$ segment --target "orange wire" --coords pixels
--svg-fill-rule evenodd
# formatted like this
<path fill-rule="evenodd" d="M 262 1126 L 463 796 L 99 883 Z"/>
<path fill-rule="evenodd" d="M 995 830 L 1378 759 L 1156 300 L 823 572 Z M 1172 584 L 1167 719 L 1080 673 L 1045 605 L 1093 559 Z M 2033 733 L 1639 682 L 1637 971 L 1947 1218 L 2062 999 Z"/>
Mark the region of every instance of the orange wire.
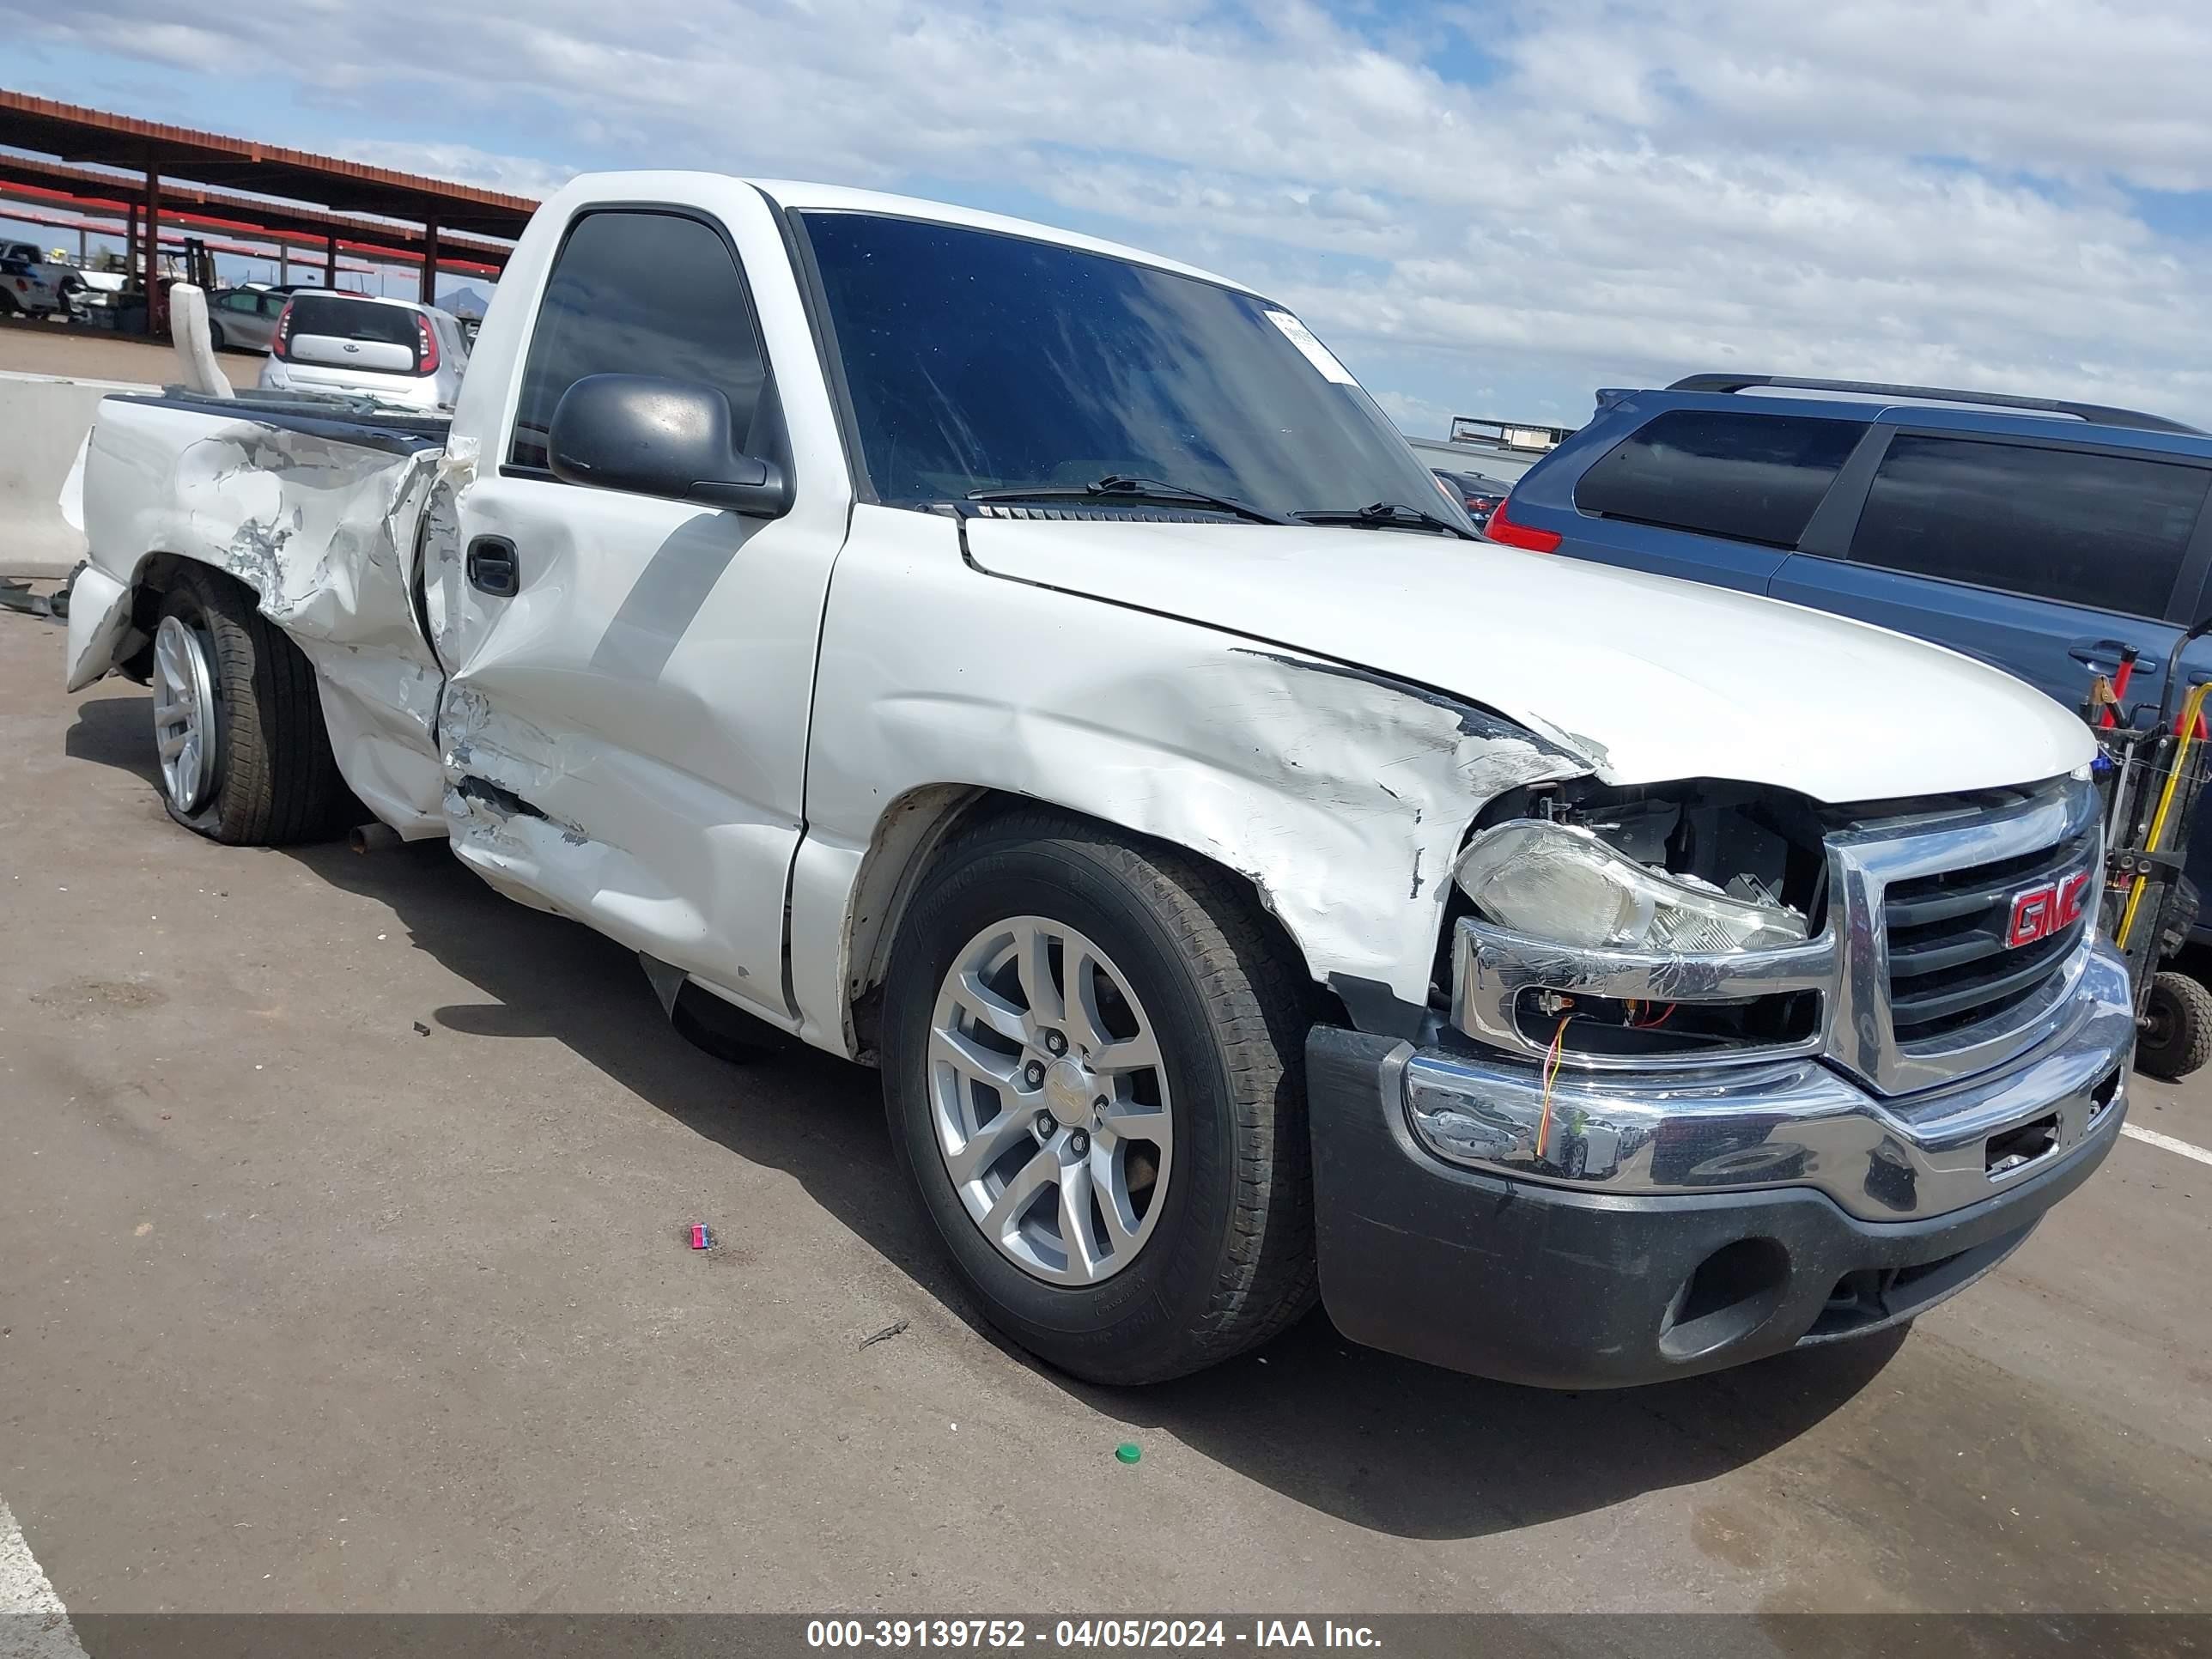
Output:
<path fill-rule="evenodd" d="M 1540 1161 L 1545 1158 L 1547 1147 L 1553 1087 L 1564 1055 L 1564 1033 L 1573 1015 L 1570 1012 L 1562 1017 L 1547 1054 L 1539 1129 L 1535 1146 L 1535 1156 Z"/>

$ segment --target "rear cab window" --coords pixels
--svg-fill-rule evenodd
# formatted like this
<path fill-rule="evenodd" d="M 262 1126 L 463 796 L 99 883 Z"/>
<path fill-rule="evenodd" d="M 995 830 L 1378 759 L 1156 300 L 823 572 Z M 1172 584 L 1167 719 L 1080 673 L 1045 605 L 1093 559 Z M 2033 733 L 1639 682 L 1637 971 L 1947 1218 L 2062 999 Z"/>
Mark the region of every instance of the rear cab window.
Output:
<path fill-rule="evenodd" d="M 1574 505 L 1582 513 L 1793 550 L 1840 470 L 1865 434 L 1869 422 L 1680 408 L 1660 413 L 1591 465 L 1574 487 Z"/>
<path fill-rule="evenodd" d="M 1893 436 L 1870 484 L 1848 552 L 1852 562 L 2149 618 L 2164 617 L 2212 481 L 2212 469 L 2153 459 L 1901 431 Z"/>

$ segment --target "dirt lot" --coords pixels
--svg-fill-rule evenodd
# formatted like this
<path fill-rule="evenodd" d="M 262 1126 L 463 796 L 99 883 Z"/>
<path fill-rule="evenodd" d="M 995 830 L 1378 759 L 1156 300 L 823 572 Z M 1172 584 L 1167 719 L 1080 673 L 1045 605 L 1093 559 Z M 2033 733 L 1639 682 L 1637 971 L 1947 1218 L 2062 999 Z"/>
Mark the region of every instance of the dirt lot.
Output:
<path fill-rule="evenodd" d="M 979 1330 L 890 1167 L 873 1077 L 811 1055 L 736 1070 L 683 1044 L 625 953 L 576 927 L 500 901 L 432 844 L 382 854 L 225 850 L 173 827 L 157 803 L 145 693 L 122 682 L 64 696 L 58 628 L 0 614 L 0 1498 L 70 1609 L 747 1609 L 1787 1610 L 2212 1611 L 2212 1167 L 2134 1139 L 1993 1279 L 1923 1319 L 1912 1335 L 1639 1393 L 1564 1396 L 1480 1383 L 1348 1346 L 1317 1316 L 1263 1352 L 1179 1385 L 1131 1394 L 1071 1385 Z M 2200 1146 L 2212 1143 L 2212 1073 L 2181 1091 L 2138 1082 L 2132 1121 Z M 684 1247 L 699 1219 L 723 1241 L 705 1255 Z"/>
<path fill-rule="evenodd" d="M 175 352 L 168 343 L 67 326 L 51 321 L 16 316 L 0 319 L 0 370 L 74 378 L 158 385 L 179 379 Z M 259 353 L 229 351 L 219 355 L 217 361 L 234 386 L 250 386 L 256 385 L 264 359 Z"/>

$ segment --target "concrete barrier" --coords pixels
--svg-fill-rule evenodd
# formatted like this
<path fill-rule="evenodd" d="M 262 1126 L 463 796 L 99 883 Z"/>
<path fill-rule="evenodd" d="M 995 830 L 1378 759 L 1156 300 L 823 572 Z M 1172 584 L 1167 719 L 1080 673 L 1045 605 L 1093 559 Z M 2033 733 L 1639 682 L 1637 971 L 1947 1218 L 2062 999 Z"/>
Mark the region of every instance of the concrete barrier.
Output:
<path fill-rule="evenodd" d="M 151 392 L 159 388 L 143 385 L 0 372 L 0 576 L 56 577 L 65 575 L 85 554 L 84 536 L 64 519 L 59 504 L 62 489 L 101 398 L 112 392 Z"/>

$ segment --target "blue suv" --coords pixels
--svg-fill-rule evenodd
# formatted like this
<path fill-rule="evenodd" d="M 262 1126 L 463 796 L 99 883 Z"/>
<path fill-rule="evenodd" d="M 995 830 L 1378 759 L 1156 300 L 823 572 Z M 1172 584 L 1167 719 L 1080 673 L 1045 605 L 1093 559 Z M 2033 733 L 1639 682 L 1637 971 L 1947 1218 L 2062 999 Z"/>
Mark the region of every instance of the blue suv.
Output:
<path fill-rule="evenodd" d="M 2126 701 L 2148 720 L 2173 676 L 2177 695 L 2212 674 L 2212 637 L 2176 650 L 2190 625 L 2212 610 L 2212 434 L 2164 418 L 2116 408 L 1927 387 L 1710 374 L 1681 380 L 1662 391 L 1601 391 L 1595 418 L 1520 479 L 1486 529 L 1491 538 L 1511 544 L 1759 592 L 1920 636 L 2004 669 L 2078 709 L 2098 672 L 2112 672 L 2124 647 L 2139 652 Z M 2212 878 L 2212 817 L 2190 848 L 2188 872 L 2200 890 Z"/>

